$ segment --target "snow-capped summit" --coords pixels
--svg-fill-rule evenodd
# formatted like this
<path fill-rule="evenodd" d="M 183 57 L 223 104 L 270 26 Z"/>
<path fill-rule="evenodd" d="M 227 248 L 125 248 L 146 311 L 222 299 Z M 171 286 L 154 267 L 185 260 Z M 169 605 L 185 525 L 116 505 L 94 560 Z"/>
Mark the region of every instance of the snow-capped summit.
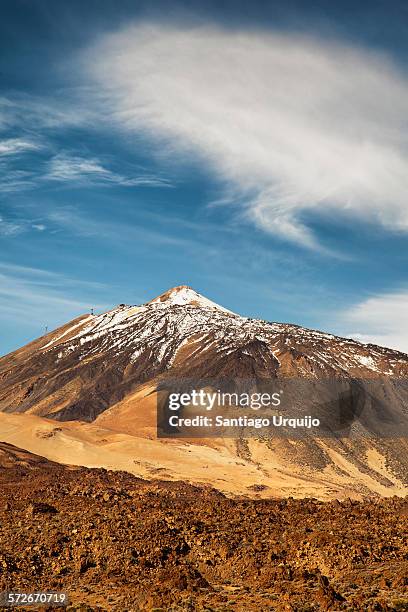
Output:
<path fill-rule="evenodd" d="M 150 304 L 159 303 L 164 303 L 167 305 L 178 305 L 182 306 L 187 305 L 202 307 L 216 308 L 225 312 L 232 312 L 208 299 L 196 291 L 192 287 L 185 285 L 181 285 L 170 289 L 165 292 L 150 302 Z"/>

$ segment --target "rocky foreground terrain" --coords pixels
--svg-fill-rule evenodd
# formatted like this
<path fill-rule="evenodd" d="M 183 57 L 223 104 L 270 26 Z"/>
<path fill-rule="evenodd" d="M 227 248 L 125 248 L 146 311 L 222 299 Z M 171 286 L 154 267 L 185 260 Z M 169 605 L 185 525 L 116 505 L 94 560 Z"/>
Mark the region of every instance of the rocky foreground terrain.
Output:
<path fill-rule="evenodd" d="M 181 483 L 143 481 L 127 473 L 64 467 L 6 444 L 0 444 L 0 591 L 10 588 L 19 590 L 48 589 L 67 590 L 71 599 L 70 610 L 149 611 L 225 611 L 400 610 L 408 610 L 408 498 L 375 499 L 364 501 L 320 502 L 314 499 L 229 499 L 212 489 L 195 487 Z"/>

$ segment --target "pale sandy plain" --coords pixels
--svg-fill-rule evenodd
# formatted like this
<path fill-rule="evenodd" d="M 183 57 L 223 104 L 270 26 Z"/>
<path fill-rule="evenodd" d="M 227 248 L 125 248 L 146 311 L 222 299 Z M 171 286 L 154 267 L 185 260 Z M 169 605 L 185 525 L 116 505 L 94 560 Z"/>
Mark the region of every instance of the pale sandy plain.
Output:
<path fill-rule="evenodd" d="M 92 424 L 75 421 L 59 422 L 28 413 L 22 414 L 0 413 L 0 440 L 63 464 L 105 468 L 111 470 L 123 470 L 145 479 L 181 480 L 196 484 L 213 486 L 229 496 L 272 497 L 292 496 L 297 498 L 310 497 L 328 499 L 349 497 L 358 499 L 364 496 L 403 496 L 408 494 L 408 489 L 392 472 L 380 451 L 370 446 L 364 453 L 364 468 L 360 459 L 354 462 L 350 444 L 333 445 L 327 440 L 316 441 L 318 446 L 332 461 L 319 470 L 301 462 L 291 454 L 291 447 L 297 442 L 278 440 L 269 445 L 256 440 L 248 440 L 243 450 L 235 440 L 221 439 L 193 440 L 176 440 L 156 439 L 156 396 L 152 387 L 144 387 L 101 414 Z"/>

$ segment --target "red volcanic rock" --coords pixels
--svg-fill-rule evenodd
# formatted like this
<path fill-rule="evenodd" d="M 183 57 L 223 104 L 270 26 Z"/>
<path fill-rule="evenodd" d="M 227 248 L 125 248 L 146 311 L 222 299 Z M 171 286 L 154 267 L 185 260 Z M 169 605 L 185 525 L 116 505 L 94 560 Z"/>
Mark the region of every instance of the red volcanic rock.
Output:
<path fill-rule="evenodd" d="M 170 610 L 236 610 L 240 612 L 266 612 L 272 610 L 402 610 L 407 608 L 408 548 L 406 534 L 408 530 L 407 499 L 395 498 L 363 501 L 321 502 L 311 499 L 264 500 L 230 499 L 211 489 L 203 489 L 179 482 L 146 482 L 125 473 L 55 466 L 26 453 L 26 465 L 19 464 L 0 470 L 0 592 L 10 588 L 31 591 L 35 588 L 67 591 L 72 602 L 69 610 L 138 611 L 157 609 Z M 13 447 L 2 452 L 14 454 L 19 450 Z M 50 506 L 59 512 L 42 511 Z M 40 510 L 27 513 L 28 506 Z"/>

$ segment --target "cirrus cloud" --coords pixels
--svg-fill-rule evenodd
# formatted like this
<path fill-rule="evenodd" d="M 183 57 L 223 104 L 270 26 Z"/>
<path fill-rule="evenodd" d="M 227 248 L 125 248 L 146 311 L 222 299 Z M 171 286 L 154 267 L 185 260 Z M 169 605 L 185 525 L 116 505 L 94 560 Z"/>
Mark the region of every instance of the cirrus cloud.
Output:
<path fill-rule="evenodd" d="M 340 215 L 376 223 L 389 230 L 408 231 L 408 133 L 405 126 L 408 113 L 408 77 L 383 55 L 337 42 L 287 33 L 225 30 L 215 26 L 181 27 L 158 24 L 138 24 L 105 36 L 86 53 L 84 65 L 115 118 L 130 130 L 147 133 L 172 155 L 197 153 L 226 185 L 223 200 L 240 203 L 242 213 L 263 229 L 307 247 L 318 248 L 318 240 L 308 225 L 308 215 Z"/>
<path fill-rule="evenodd" d="M 103 183 L 108 184 L 114 184 L 128 187 L 141 186 L 147 186 L 170 187 L 171 185 L 167 179 L 152 175 L 128 176 L 115 172 L 107 167 L 97 158 L 89 158 L 61 153 L 50 159 L 48 173 L 43 177 L 47 180 L 65 182 L 73 182 L 79 185 L 86 183 L 91 184 Z"/>
<path fill-rule="evenodd" d="M 347 334 L 365 343 L 372 343 L 394 348 L 402 351 L 408 354 L 408 289 L 394 292 L 372 296 L 353 306 L 344 314 L 344 318 L 348 325 L 354 327 L 357 331 Z"/>
<path fill-rule="evenodd" d="M 31 151 L 36 151 L 41 149 L 41 145 L 35 142 L 21 138 L 8 138 L 0 140 L 0 156 L 6 156 L 16 155 L 24 152 Z"/>

